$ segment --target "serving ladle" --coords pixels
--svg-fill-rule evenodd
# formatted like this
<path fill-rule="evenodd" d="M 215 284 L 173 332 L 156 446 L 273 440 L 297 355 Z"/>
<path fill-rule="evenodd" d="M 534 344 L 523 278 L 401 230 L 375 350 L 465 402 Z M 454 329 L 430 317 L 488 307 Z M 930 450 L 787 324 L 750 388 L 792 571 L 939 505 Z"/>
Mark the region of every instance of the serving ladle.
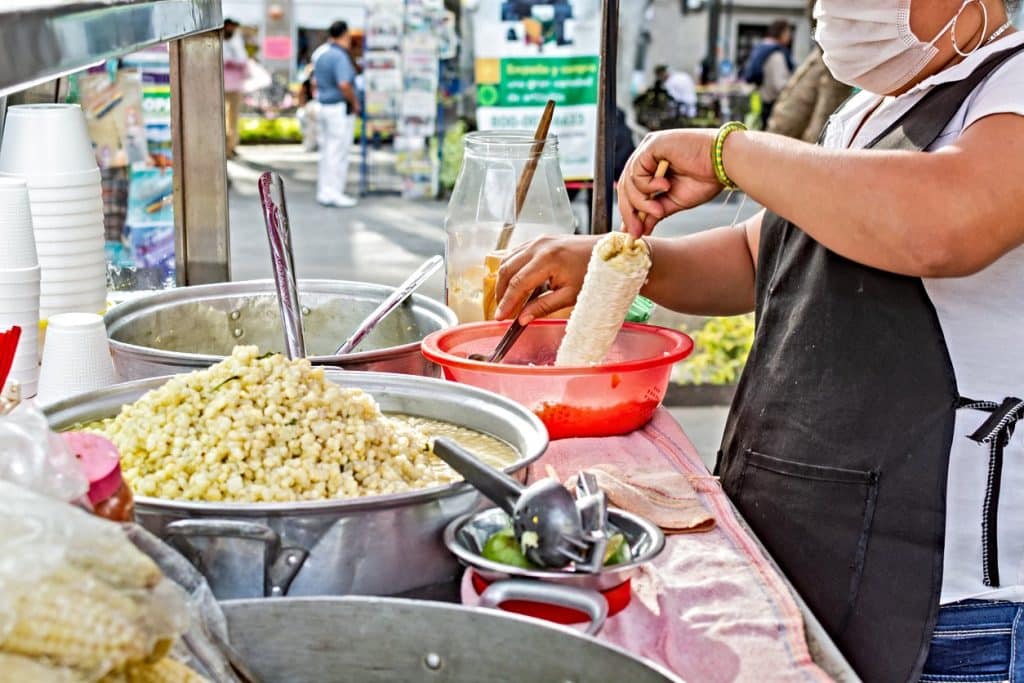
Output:
<path fill-rule="evenodd" d="M 579 568 L 590 570 L 591 544 L 585 539 L 580 512 L 571 493 L 554 479 L 542 479 L 524 488 L 517 480 L 497 469 L 490 467 L 470 452 L 448 439 L 438 437 L 433 444 L 433 452 L 464 477 L 466 481 L 511 516 L 516 537 L 528 560 L 541 567 L 562 568 L 573 562 Z"/>
<path fill-rule="evenodd" d="M 285 341 L 285 351 L 289 359 L 305 358 L 306 352 L 302 324 L 302 317 L 295 270 L 290 228 L 283 181 L 277 173 L 265 172 L 258 178 L 258 189 L 269 243 L 272 267 L 281 312 Z"/>
<path fill-rule="evenodd" d="M 512 321 L 512 322 L 500 339 L 494 350 L 491 354 L 487 355 L 476 353 L 468 355 L 469 360 L 494 363 L 500 363 L 504 358 L 525 330 L 527 326 L 520 323 L 518 317 Z M 542 285 L 534 290 L 530 295 L 522 308 L 548 290 L 547 285 Z"/>

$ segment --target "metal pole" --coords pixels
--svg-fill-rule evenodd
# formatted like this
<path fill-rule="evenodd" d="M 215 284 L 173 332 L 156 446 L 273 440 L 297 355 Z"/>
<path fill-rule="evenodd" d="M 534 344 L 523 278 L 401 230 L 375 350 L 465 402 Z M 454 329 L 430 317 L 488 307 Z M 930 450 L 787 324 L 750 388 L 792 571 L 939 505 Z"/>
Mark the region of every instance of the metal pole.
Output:
<path fill-rule="evenodd" d="M 718 48 L 720 36 L 721 6 L 721 0 L 709 0 L 708 9 L 708 25 L 706 63 L 706 72 L 708 80 L 712 82 L 718 80 Z"/>
<path fill-rule="evenodd" d="M 616 120 L 616 80 L 619 4 L 618 0 L 604 0 L 602 18 L 600 63 L 601 73 L 598 94 L 597 129 L 595 155 L 595 167 L 592 210 L 590 229 L 591 234 L 605 233 L 611 229 L 612 201 L 611 185 L 614 181 L 615 139 L 613 127 Z"/>
<path fill-rule="evenodd" d="M 182 285 L 222 282 L 230 280 L 229 257 L 229 240 L 222 40 L 220 29 L 184 38 L 170 43 L 174 202 L 177 281 Z"/>

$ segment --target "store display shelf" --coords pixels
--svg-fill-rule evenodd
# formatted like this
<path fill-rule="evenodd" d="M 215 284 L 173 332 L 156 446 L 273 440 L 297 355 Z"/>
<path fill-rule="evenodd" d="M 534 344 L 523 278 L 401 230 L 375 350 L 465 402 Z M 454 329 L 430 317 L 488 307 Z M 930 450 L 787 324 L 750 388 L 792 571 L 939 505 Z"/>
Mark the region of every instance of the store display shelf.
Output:
<path fill-rule="evenodd" d="M 0 5 L 0 97 L 78 70 L 93 64 L 159 43 L 218 28 L 222 23 L 221 0 L 4 0 Z"/>

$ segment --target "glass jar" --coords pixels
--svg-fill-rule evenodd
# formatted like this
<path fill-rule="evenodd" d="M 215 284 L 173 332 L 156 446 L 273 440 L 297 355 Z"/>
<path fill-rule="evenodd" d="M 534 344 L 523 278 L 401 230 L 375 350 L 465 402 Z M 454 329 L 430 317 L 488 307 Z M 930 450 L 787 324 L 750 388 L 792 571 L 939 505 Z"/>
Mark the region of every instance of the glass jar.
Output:
<path fill-rule="evenodd" d="M 134 522 L 134 499 L 131 490 L 123 479 L 120 466 L 120 457 L 116 446 L 106 438 L 96 434 L 85 432 L 69 432 L 61 435 L 78 460 L 82 470 L 89 482 L 88 498 L 93 507 L 93 514 L 115 522 Z"/>
<path fill-rule="evenodd" d="M 559 163 L 557 137 L 551 134 L 545 141 L 530 185 L 521 209 L 516 206 L 516 194 L 520 176 L 531 157 L 535 141 L 532 131 L 488 131 L 471 133 L 466 136 L 463 163 L 449 203 L 445 222 L 446 238 L 446 302 L 463 323 L 491 319 L 494 310 L 493 291 L 497 267 L 502 254 L 498 249 L 500 236 L 505 226 L 514 225 L 507 249 L 546 234 L 573 234 L 575 223 Z"/>

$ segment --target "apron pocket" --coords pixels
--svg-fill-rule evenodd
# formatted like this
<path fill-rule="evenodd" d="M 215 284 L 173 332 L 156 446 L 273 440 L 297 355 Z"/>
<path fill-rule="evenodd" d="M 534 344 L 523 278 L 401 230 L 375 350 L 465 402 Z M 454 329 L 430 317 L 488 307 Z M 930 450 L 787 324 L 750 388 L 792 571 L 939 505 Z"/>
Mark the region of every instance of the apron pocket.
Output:
<path fill-rule="evenodd" d="M 877 472 L 808 464 L 766 455 L 748 449 L 743 453 L 738 477 L 727 485 L 727 490 L 748 523 L 771 554 L 789 577 L 807 577 L 802 581 L 794 579 L 795 587 L 831 635 L 837 638 L 843 631 L 857 598 L 876 503 L 879 476 Z"/>

